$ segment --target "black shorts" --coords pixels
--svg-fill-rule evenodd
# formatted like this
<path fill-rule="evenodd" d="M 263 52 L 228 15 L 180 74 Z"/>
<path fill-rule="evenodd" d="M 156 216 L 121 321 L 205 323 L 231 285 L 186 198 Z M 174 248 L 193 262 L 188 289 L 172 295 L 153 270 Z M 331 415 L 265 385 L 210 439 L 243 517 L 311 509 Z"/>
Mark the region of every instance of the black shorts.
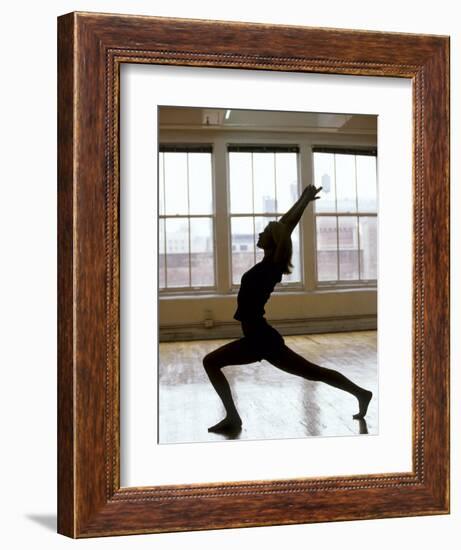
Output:
<path fill-rule="evenodd" d="M 256 356 L 258 361 L 260 361 L 265 358 L 268 358 L 272 355 L 277 354 L 285 345 L 284 339 L 277 330 L 267 323 L 266 319 L 262 318 L 254 321 L 242 321 L 242 328 L 244 336 L 241 340 L 242 344 L 248 349 L 248 351 Z"/>

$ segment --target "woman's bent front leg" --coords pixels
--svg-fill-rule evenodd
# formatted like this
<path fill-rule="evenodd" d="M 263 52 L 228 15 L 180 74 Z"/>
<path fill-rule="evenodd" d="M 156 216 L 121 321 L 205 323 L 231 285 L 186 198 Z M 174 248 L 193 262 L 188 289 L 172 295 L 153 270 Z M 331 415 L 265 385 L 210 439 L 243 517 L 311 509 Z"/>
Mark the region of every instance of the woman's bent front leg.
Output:
<path fill-rule="evenodd" d="M 242 421 L 235 405 L 230 387 L 228 382 L 222 371 L 222 367 L 233 365 L 239 365 L 251 363 L 257 360 L 256 356 L 247 350 L 241 340 L 236 340 L 221 347 L 206 355 L 203 360 L 203 364 L 210 381 L 221 400 L 226 411 L 226 417 L 221 421 L 207 430 L 210 432 L 229 432 L 241 430 Z"/>

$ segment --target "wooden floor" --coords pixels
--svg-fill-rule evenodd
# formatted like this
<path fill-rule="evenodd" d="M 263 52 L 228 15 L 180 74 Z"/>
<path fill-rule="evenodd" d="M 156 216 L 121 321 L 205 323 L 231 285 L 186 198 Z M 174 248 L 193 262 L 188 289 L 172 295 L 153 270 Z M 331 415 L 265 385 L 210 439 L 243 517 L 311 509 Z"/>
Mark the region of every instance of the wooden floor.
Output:
<path fill-rule="evenodd" d="M 225 367 L 223 371 L 230 383 L 236 404 L 243 421 L 242 432 L 231 437 L 207 432 L 207 428 L 223 418 L 224 410 L 203 369 L 202 360 L 206 354 L 230 340 L 216 340 L 185 342 L 161 343 L 159 353 L 159 443 L 209 442 L 230 439 L 252 440 L 267 439 L 299 438 L 315 436 L 346 436 L 378 433 L 378 389 L 376 331 L 354 332 L 283 337 L 288 346 L 314 363 L 340 371 L 357 384 L 373 391 L 373 396 L 365 422 L 354 420 L 351 416 L 358 411 L 356 399 L 349 394 L 321 383 L 307 381 L 299 377 L 282 372 L 265 361 L 248 365 Z"/>

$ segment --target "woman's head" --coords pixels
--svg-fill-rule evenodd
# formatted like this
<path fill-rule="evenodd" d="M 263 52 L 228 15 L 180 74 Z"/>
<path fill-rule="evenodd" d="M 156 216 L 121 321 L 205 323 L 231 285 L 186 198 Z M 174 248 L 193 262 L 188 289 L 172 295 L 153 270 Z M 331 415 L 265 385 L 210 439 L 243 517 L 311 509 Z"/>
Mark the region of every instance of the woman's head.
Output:
<path fill-rule="evenodd" d="M 290 233 L 287 227 L 282 222 L 272 221 L 266 226 L 263 232 L 259 234 L 259 238 L 257 244 L 258 247 L 264 249 L 266 253 L 270 256 L 273 262 L 281 265 L 283 273 L 287 274 L 291 273 L 292 244 Z"/>

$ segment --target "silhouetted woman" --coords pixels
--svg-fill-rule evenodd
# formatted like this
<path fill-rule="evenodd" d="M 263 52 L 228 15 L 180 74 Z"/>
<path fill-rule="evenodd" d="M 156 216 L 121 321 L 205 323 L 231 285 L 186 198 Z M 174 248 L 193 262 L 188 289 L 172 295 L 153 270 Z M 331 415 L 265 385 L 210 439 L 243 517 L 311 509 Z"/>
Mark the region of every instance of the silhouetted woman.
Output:
<path fill-rule="evenodd" d="M 215 425 L 209 428 L 209 432 L 226 432 L 240 430 L 242 422 L 235 405 L 228 382 L 222 371 L 224 366 L 248 364 L 264 359 L 285 372 L 299 376 L 312 381 L 321 381 L 354 395 L 358 399 L 359 411 L 353 418 L 363 419 L 366 414 L 372 393 L 356 385 L 339 372 L 313 364 L 287 347 L 282 336 L 264 318 L 264 306 L 277 283 L 281 281 L 282 275 L 290 273 L 292 252 L 291 234 L 296 226 L 309 202 L 318 199 L 317 195 L 321 188 L 316 189 L 313 185 L 309 185 L 295 204 L 278 222 L 270 222 L 259 236 L 257 246 L 265 251 L 263 259 L 243 275 L 237 299 L 237 309 L 233 317 L 240 321 L 244 337 L 226 344 L 205 356 L 203 364 L 211 383 L 221 399 L 226 411 L 226 417 Z"/>

